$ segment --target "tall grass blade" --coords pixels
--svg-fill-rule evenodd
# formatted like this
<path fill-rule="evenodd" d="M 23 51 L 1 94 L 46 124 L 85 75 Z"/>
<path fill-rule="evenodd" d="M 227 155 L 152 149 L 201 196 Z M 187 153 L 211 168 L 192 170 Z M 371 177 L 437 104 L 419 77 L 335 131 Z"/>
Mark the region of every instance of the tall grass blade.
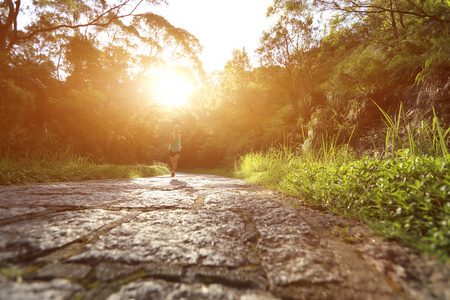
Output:
<path fill-rule="evenodd" d="M 439 139 L 439 145 L 442 152 L 443 157 L 445 162 L 448 163 L 448 159 L 449 159 L 448 155 L 449 153 L 445 142 L 445 138 L 449 132 L 450 131 L 450 127 L 444 134 L 442 128 L 439 124 L 439 122 L 435 112 L 435 110 L 433 107 L 433 116 L 434 114 L 433 120 L 436 124 L 436 129 Z"/>

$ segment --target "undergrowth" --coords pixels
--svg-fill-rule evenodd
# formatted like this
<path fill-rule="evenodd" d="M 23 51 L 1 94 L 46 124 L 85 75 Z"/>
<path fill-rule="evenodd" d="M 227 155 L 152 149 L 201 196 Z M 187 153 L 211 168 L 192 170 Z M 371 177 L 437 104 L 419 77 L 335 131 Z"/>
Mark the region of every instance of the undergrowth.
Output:
<path fill-rule="evenodd" d="M 365 221 L 371 227 L 386 237 L 398 240 L 423 252 L 438 256 L 444 260 L 450 260 L 450 157 L 446 146 L 449 130 L 445 131 L 440 127 L 435 116 L 432 126 L 422 126 L 421 138 L 419 142 L 410 131 L 401 144 L 400 126 L 388 119 L 385 156 L 381 158 L 370 157 L 356 158 L 347 146 L 338 147 L 331 142 L 331 147 L 305 151 L 296 156 L 287 147 L 273 148 L 267 152 L 251 153 L 243 156 L 236 166 L 237 176 L 251 182 L 263 185 L 297 197 L 299 202 Z M 434 145 L 424 153 L 422 143 Z M 427 141 L 423 136 L 429 136 L 431 140 Z"/>
<path fill-rule="evenodd" d="M 0 158 L 0 184 L 5 185 L 50 182 L 75 181 L 97 179 L 128 178 L 150 177 L 169 173 L 167 166 L 163 164 L 143 165 L 126 165 L 98 164 L 88 157 L 84 157 L 72 154 L 69 150 L 51 154 L 33 154 L 28 157 L 12 158 L 6 155 Z"/>

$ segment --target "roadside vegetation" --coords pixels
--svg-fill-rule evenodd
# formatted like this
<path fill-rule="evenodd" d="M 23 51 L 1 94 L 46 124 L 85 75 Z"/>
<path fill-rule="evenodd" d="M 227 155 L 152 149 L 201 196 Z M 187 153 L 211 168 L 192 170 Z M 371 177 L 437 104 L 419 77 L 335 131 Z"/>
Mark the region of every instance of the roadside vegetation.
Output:
<path fill-rule="evenodd" d="M 94 162 L 91 158 L 73 154 L 69 149 L 67 151 L 54 154 L 34 154 L 27 157 L 17 158 L 10 158 L 7 156 L 0 158 L 0 185 L 5 185 L 35 183 L 71 181 L 76 181 L 98 179 L 131 178 L 148 177 L 169 174 L 169 170 L 165 164 L 156 163 L 151 165 L 146 165 L 142 164 L 132 165 L 103 164 Z"/>
<path fill-rule="evenodd" d="M 431 124 L 422 123 L 422 131 L 410 132 L 405 129 L 406 136 L 402 136 L 402 127 L 399 121 L 396 123 L 386 115 L 387 128 L 384 154 L 379 157 L 375 156 L 357 157 L 347 145 L 338 146 L 331 144 L 304 151 L 286 147 L 272 148 L 265 152 L 256 152 L 244 155 L 236 165 L 237 176 L 251 182 L 275 189 L 292 196 L 298 196 L 298 205 L 309 205 L 321 209 L 362 220 L 385 237 L 398 240 L 423 252 L 435 255 L 444 260 L 450 260 L 450 156 L 445 141 L 449 135 L 450 128 L 445 131 L 439 126 L 438 120 L 435 115 Z M 294 149 L 301 152 L 295 156 Z"/>

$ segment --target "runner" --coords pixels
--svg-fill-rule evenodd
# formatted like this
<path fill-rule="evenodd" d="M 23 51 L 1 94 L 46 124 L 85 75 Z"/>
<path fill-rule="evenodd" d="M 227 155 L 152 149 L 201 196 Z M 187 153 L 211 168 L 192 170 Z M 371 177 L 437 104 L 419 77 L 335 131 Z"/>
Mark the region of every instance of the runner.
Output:
<path fill-rule="evenodd" d="M 169 151 L 170 161 L 172 168 L 171 178 L 175 176 L 175 172 L 177 168 L 177 162 L 180 156 L 181 150 L 181 141 L 180 128 L 179 124 L 174 126 L 174 131 L 171 135 L 171 137 L 169 147 Z"/>

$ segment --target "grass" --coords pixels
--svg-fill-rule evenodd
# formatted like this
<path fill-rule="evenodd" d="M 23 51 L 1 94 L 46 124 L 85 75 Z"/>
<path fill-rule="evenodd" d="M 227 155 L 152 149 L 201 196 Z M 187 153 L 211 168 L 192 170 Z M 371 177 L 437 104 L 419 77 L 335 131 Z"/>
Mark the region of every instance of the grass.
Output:
<path fill-rule="evenodd" d="M 332 143 L 328 150 L 323 147 L 315 151 L 310 150 L 299 155 L 293 155 L 291 150 L 282 147 L 278 149 L 273 148 L 265 153 L 251 153 L 242 157 L 236 167 L 237 176 L 251 182 L 263 185 L 297 197 L 301 203 L 362 220 L 385 237 L 398 240 L 423 252 L 437 256 L 444 260 L 450 260 L 450 157 L 445 141 L 449 131 L 441 129 L 435 115 L 430 126 L 421 125 L 420 139 L 410 131 L 404 139 L 400 132 L 402 127 L 397 123 L 387 121 L 389 125 L 386 136 L 386 156 L 382 158 L 357 158 L 350 152 L 348 147 L 338 147 Z M 407 150 L 397 148 L 408 146 Z M 427 135 L 430 140 L 424 139 Z"/>
<path fill-rule="evenodd" d="M 24 158 L 11 158 L 7 156 L 0 158 L 0 185 L 7 185 L 49 182 L 78 181 L 96 179 L 129 178 L 149 177 L 161 175 L 170 173 L 168 169 L 164 164 L 142 165 L 125 165 L 97 164 L 88 158 L 75 155 L 68 151 L 53 154 L 35 155 Z"/>
<path fill-rule="evenodd" d="M 378 105 L 378 107 L 384 116 L 387 129 L 385 143 L 385 153 L 395 154 L 396 149 L 409 149 L 413 155 L 424 155 L 439 156 L 443 157 L 446 162 L 450 162 L 447 158 L 449 154 L 446 141 L 448 138 L 450 131 L 449 127 L 445 132 L 440 125 L 440 123 L 433 107 L 433 117 L 430 124 L 424 120 L 420 120 L 415 119 L 411 122 L 407 123 L 405 113 L 401 104 L 398 114 L 394 120 L 383 110 Z"/>

